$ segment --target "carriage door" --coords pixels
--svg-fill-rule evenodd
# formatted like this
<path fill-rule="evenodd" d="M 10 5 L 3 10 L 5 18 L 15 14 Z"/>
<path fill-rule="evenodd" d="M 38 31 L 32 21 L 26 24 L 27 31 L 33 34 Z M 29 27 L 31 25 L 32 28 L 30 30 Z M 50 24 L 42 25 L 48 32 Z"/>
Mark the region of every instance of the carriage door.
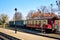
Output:
<path fill-rule="evenodd" d="M 60 19 L 59 22 L 59 30 L 57 31 L 60 31 Z"/>
<path fill-rule="evenodd" d="M 51 24 L 53 31 L 54 29 L 54 22 L 55 21 L 51 20 Z"/>
<path fill-rule="evenodd" d="M 55 29 L 57 29 L 57 31 L 60 31 L 60 20 L 55 20 Z"/>
<path fill-rule="evenodd" d="M 57 29 L 59 29 L 59 25 L 58 20 L 55 20 L 55 29 L 59 30 Z"/>

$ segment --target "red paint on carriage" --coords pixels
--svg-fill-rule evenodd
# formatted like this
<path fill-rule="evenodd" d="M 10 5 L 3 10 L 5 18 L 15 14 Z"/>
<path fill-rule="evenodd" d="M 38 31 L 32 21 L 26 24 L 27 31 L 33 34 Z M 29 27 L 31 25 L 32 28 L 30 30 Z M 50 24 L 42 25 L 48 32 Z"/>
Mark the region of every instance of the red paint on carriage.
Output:
<path fill-rule="evenodd" d="M 32 24 L 28 24 L 27 27 L 37 28 L 41 28 L 41 25 L 38 25 L 34 24 L 36 25 Z"/>
<path fill-rule="evenodd" d="M 48 24 L 47 27 L 47 29 L 52 29 L 52 25 Z"/>

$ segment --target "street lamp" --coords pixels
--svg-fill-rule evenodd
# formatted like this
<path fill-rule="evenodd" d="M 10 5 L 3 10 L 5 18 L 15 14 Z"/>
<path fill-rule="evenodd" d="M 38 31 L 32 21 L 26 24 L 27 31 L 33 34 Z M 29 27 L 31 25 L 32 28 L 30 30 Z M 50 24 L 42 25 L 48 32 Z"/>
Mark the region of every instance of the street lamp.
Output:
<path fill-rule="evenodd" d="M 15 26 L 15 33 L 17 33 L 16 21 L 15 18 L 16 18 L 17 8 L 13 9 L 15 10 L 14 22 Z"/>

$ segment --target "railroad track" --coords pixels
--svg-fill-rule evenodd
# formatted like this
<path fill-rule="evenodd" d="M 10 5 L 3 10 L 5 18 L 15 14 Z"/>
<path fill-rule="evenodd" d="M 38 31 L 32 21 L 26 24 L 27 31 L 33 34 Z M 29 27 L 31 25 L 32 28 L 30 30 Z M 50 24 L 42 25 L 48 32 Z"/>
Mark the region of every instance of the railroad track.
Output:
<path fill-rule="evenodd" d="M 1 32 L 0 33 L 0 40 L 22 40 L 17 38 L 16 38 L 9 35 L 5 34 Z"/>
<path fill-rule="evenodd" d="M 0 40 L 10 40 L 5 37 L 1 35 L 0 36 Z"/>
<path fill-rule="evenodd" d="M 50 33 L 42 33 L 39 31 L 35 30 L 31 30 L 23 28 L 16 28 L 19 30 L 17 31 L 24 32 L 36 35 L 41 36 L 47 37 L 51 38 L 58 39 L 60 40 L 60 34 Z M 8 27 L 10 28 L 6 28 L 9 29 L 14 30 L 14 28 Z"/>
<path fill-rule="evenodd" d="M 31 33 L 29 34 L 34 34 L 40 36 L 49 37 L 50 38 L 59 39 L 60 40 L 60 34 L 50 33 L 42 33 L 38 31 L 34 30 L 22 29 L 19 29 L 21 33 L 21 30 L 24 32 Z"/>

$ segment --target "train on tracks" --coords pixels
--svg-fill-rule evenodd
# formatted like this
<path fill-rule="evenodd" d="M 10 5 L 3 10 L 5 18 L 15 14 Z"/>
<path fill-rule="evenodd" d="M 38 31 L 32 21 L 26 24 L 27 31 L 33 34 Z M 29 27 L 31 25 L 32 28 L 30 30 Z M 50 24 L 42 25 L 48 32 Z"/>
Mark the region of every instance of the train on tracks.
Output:
<path fill-rule="evenodd" d="M 46 14 L 42 13 L 38 12 L 40 13 L 34 13 L 31 18 L 25 20 L 15 21 L 15 23 L 14 25 L 14 21 L 10 21 L 9 24 L 11 26 L 17 25 L 15 26 L 20 27 L 24 27 L 32 29 L 39 29 L 41 32 L 41 28 L 44 32 L 48 31 L 51 32 L 55 32 L 59 31 L 60 27 L 60 19 L 56 14 L 52 13 L 51 14 L 49 13 L 44 13 Z"/>

